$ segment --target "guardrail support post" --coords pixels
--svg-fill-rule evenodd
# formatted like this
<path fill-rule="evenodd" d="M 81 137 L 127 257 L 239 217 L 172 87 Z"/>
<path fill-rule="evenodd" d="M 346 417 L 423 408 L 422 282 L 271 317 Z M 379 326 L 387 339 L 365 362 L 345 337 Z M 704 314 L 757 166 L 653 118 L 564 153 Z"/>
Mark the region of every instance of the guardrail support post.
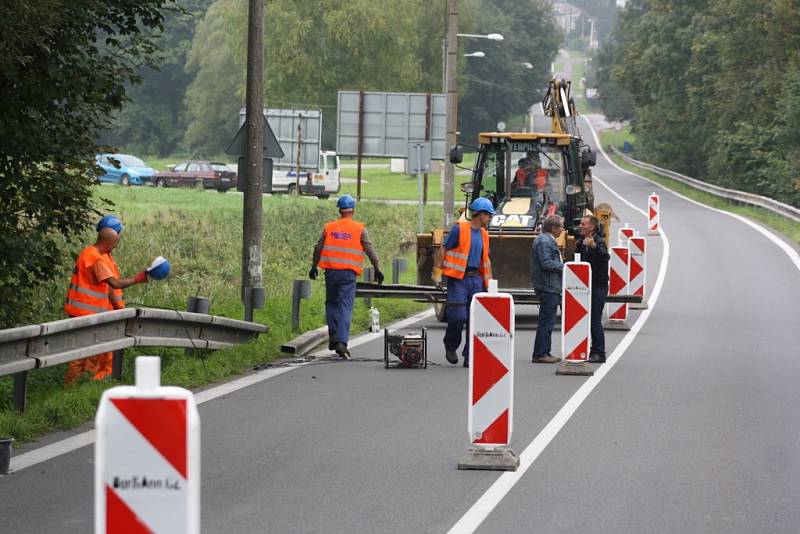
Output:
<path fill-rule="evenodd" d="M 210 313 L 210 301 L 207 297 L 194 296 L 188 298 L 187 307 L 187 311 L 195 313 L 208 314 Z"/>
<path fill-rule="evenodd" d="M 244 304 L 244 320 L 248 322 L 253 322 L 253 313 L 254 309 L 263 309 L 265 304 L 265 289 L 262 287 L 245 287 L 243 296 Z"/>
<path fill-rule="evenodd" d="M 24 412 L 26 408 L 27 388 L 27 371 L 22 371 L 13 375 L 13 400 L 15 409 L 19 412 Z"/>
<path fill-rule="evenodd" d="M 394 258 L 392 265 L 392 284 L 395 285 L 399 284 L 400 274 L 407 270 L 407 260 L 404 258 Z"/>
<path fill-rule="evenodd" d="M 375 282 L 374 273 L 374 269 L 371 267 L 365 267 L 362 272 L 363 282 Z M 371 300 L 369 297 L 365 297 L 364 300 L 365 303 L 368 308 L 371 307 Z"/>
<path fill-rule="evenodd" d="M 310 280 L 299 279 L 293 281 L 292 292 L 292 314 L 291 318 L 292 322 L 292 331 L 299 331 L 300 311 L 300 303 L 301 299 L 308 299 L 311 294 L 311 285 Z"/>
<path fill-rule="evenodd" d="M 193 296 L 188 298 L 187 303 L 187 312 L 204 314 L 208 315 L 210 311 L 210 299 L 198 296 Z M 193 349 L 185 349 L 185 354 L 188 356 L 192 356 L 196 350 L 192 348 Z"/>
<path fill-rule="evenodd" d="M 113 351 L 112 362 L 112 378 L 119 381 L 122 377 L 123 365 L 124 353 L 124 349 Z"/>

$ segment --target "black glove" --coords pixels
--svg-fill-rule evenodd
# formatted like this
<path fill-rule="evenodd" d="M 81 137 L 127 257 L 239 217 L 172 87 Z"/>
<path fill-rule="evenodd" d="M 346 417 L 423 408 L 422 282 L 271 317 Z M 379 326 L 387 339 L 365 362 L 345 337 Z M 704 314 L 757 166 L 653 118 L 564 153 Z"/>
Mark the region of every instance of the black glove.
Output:
<path fill-rule="evenodd" d="M 308 275 L 311 280 L 316 280 L 316 279 L 318 275 L 318 270 L 316 266 L 315 266 L 311 268 Z"/>
<path fill-rule="evenodd" d="M 383 282 L 385 277 L 381 271 L 376 270 L 375 273 L 375 279 L 380 286 Z"/>

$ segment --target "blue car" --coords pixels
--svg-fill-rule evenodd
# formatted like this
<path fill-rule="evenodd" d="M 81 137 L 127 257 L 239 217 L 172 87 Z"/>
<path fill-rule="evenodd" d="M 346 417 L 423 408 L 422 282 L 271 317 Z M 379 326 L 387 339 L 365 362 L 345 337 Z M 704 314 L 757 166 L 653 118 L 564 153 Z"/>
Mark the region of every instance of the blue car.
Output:
<path fill-rule="evenodd" d="M 96 164 L 104 170 L 105 174 L 97 177 L 97 181 L 101 183 L 111 183 L 120 184 L 124 186 L 133 185 L 141 185 L 150 184 L 151 178 L 155 173 L 154 169 L 149 167 L 141 160 L 133 156 L 121 154 L 101 154 L 96 157 Z"/>

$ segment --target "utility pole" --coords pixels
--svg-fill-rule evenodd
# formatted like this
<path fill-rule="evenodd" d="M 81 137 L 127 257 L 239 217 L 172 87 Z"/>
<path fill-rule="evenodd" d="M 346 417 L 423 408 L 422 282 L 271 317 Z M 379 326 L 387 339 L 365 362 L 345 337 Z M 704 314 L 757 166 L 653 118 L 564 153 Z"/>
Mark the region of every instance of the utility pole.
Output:
<path fill-rule="evenodd" d="M 263 82 L 264 0 L 249 0 L 246 99 L 247 140 L 246 153 L 246 181 L 243 191 L 243 236 L 242 259 L 242 297 L 245 309 L 245 320 L 252 321 L 252 308 L 261 308 L 264 304 L 264 294 L 262 270 L 262 186 L 264 150 Z"/>
<path fill-rule="evenodd" d="M 444 182 L 443 223 L 446 228 L 450 226 L 455 211 L 454 190 L 455 167 L 449 160 L 447 151 L 457 143 L 458 104 L 457 61 L 458 39 L 458 0 L 448 0 L 448 7 L 446 47 L 445 83 L 446 91 L 446 145 Z"/>

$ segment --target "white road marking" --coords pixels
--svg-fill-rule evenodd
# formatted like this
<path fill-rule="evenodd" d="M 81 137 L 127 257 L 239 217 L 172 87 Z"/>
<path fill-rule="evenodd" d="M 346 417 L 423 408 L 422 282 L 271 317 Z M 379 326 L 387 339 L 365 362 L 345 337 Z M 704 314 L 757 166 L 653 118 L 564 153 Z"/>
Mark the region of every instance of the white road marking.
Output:
<path fill-rule="evenodd" d="M 634 340 L 654 309 L 665 280 L 670 250 L 668 237 L 662 225 L 660 236 L 664 245 L 657 279 L 648 299 L 648 308 L 642 311 L 639 317 L 608 358 L 606 363 L 598 368 L 593 376 L 587 379 L 583 384 L 562 407 L 520 455 L 520 465 L 517 471 L 503 473 L 470 508 L 449 531 L 449 534 L 471 533 L 476 530 L 522 477 L 570 419 L 594 389 L 617 363 Z M 594 180 L 601 184 L 614 195 L 632 208 L 646 217 L 646 212 L 625 199 L 596 176 Z"/>
<path fill-rule="evenodd" d="M 10 472 L 16 472 L 91 444 L 95 442 L 95 430 L 93 429 L 35 449 L 11 458 Z M 298 364 L 297 366 L 266 369 L 197 393 L 195 397 L 197 404 L 201 404 L 284 373 L 305 364 Z"/>
<path fill-rule="evenodd" d="M 95 430 L 90 430 L 41 447 L 11 458 L 10 472 L 14 473 L 94 443 L 95 439 Z M 195 398 L 197 404 L 201 404 L 234 392 L 282 374 L 312 362 L 306 362 L 291 366 L 265 369 L 196 393 Z M 394 329 L 402 328 L 428 318 L 433 315 L 433 310 L 430 309 L 399 321 L 390 325 Z M 350 347 L 358 346 L 379 338 L 382 334 L 374 334 L 368 333 L 357 337 L 351 340 Z M 326 351 L 320 351 L 320 355 L 328 355 Z"/>

